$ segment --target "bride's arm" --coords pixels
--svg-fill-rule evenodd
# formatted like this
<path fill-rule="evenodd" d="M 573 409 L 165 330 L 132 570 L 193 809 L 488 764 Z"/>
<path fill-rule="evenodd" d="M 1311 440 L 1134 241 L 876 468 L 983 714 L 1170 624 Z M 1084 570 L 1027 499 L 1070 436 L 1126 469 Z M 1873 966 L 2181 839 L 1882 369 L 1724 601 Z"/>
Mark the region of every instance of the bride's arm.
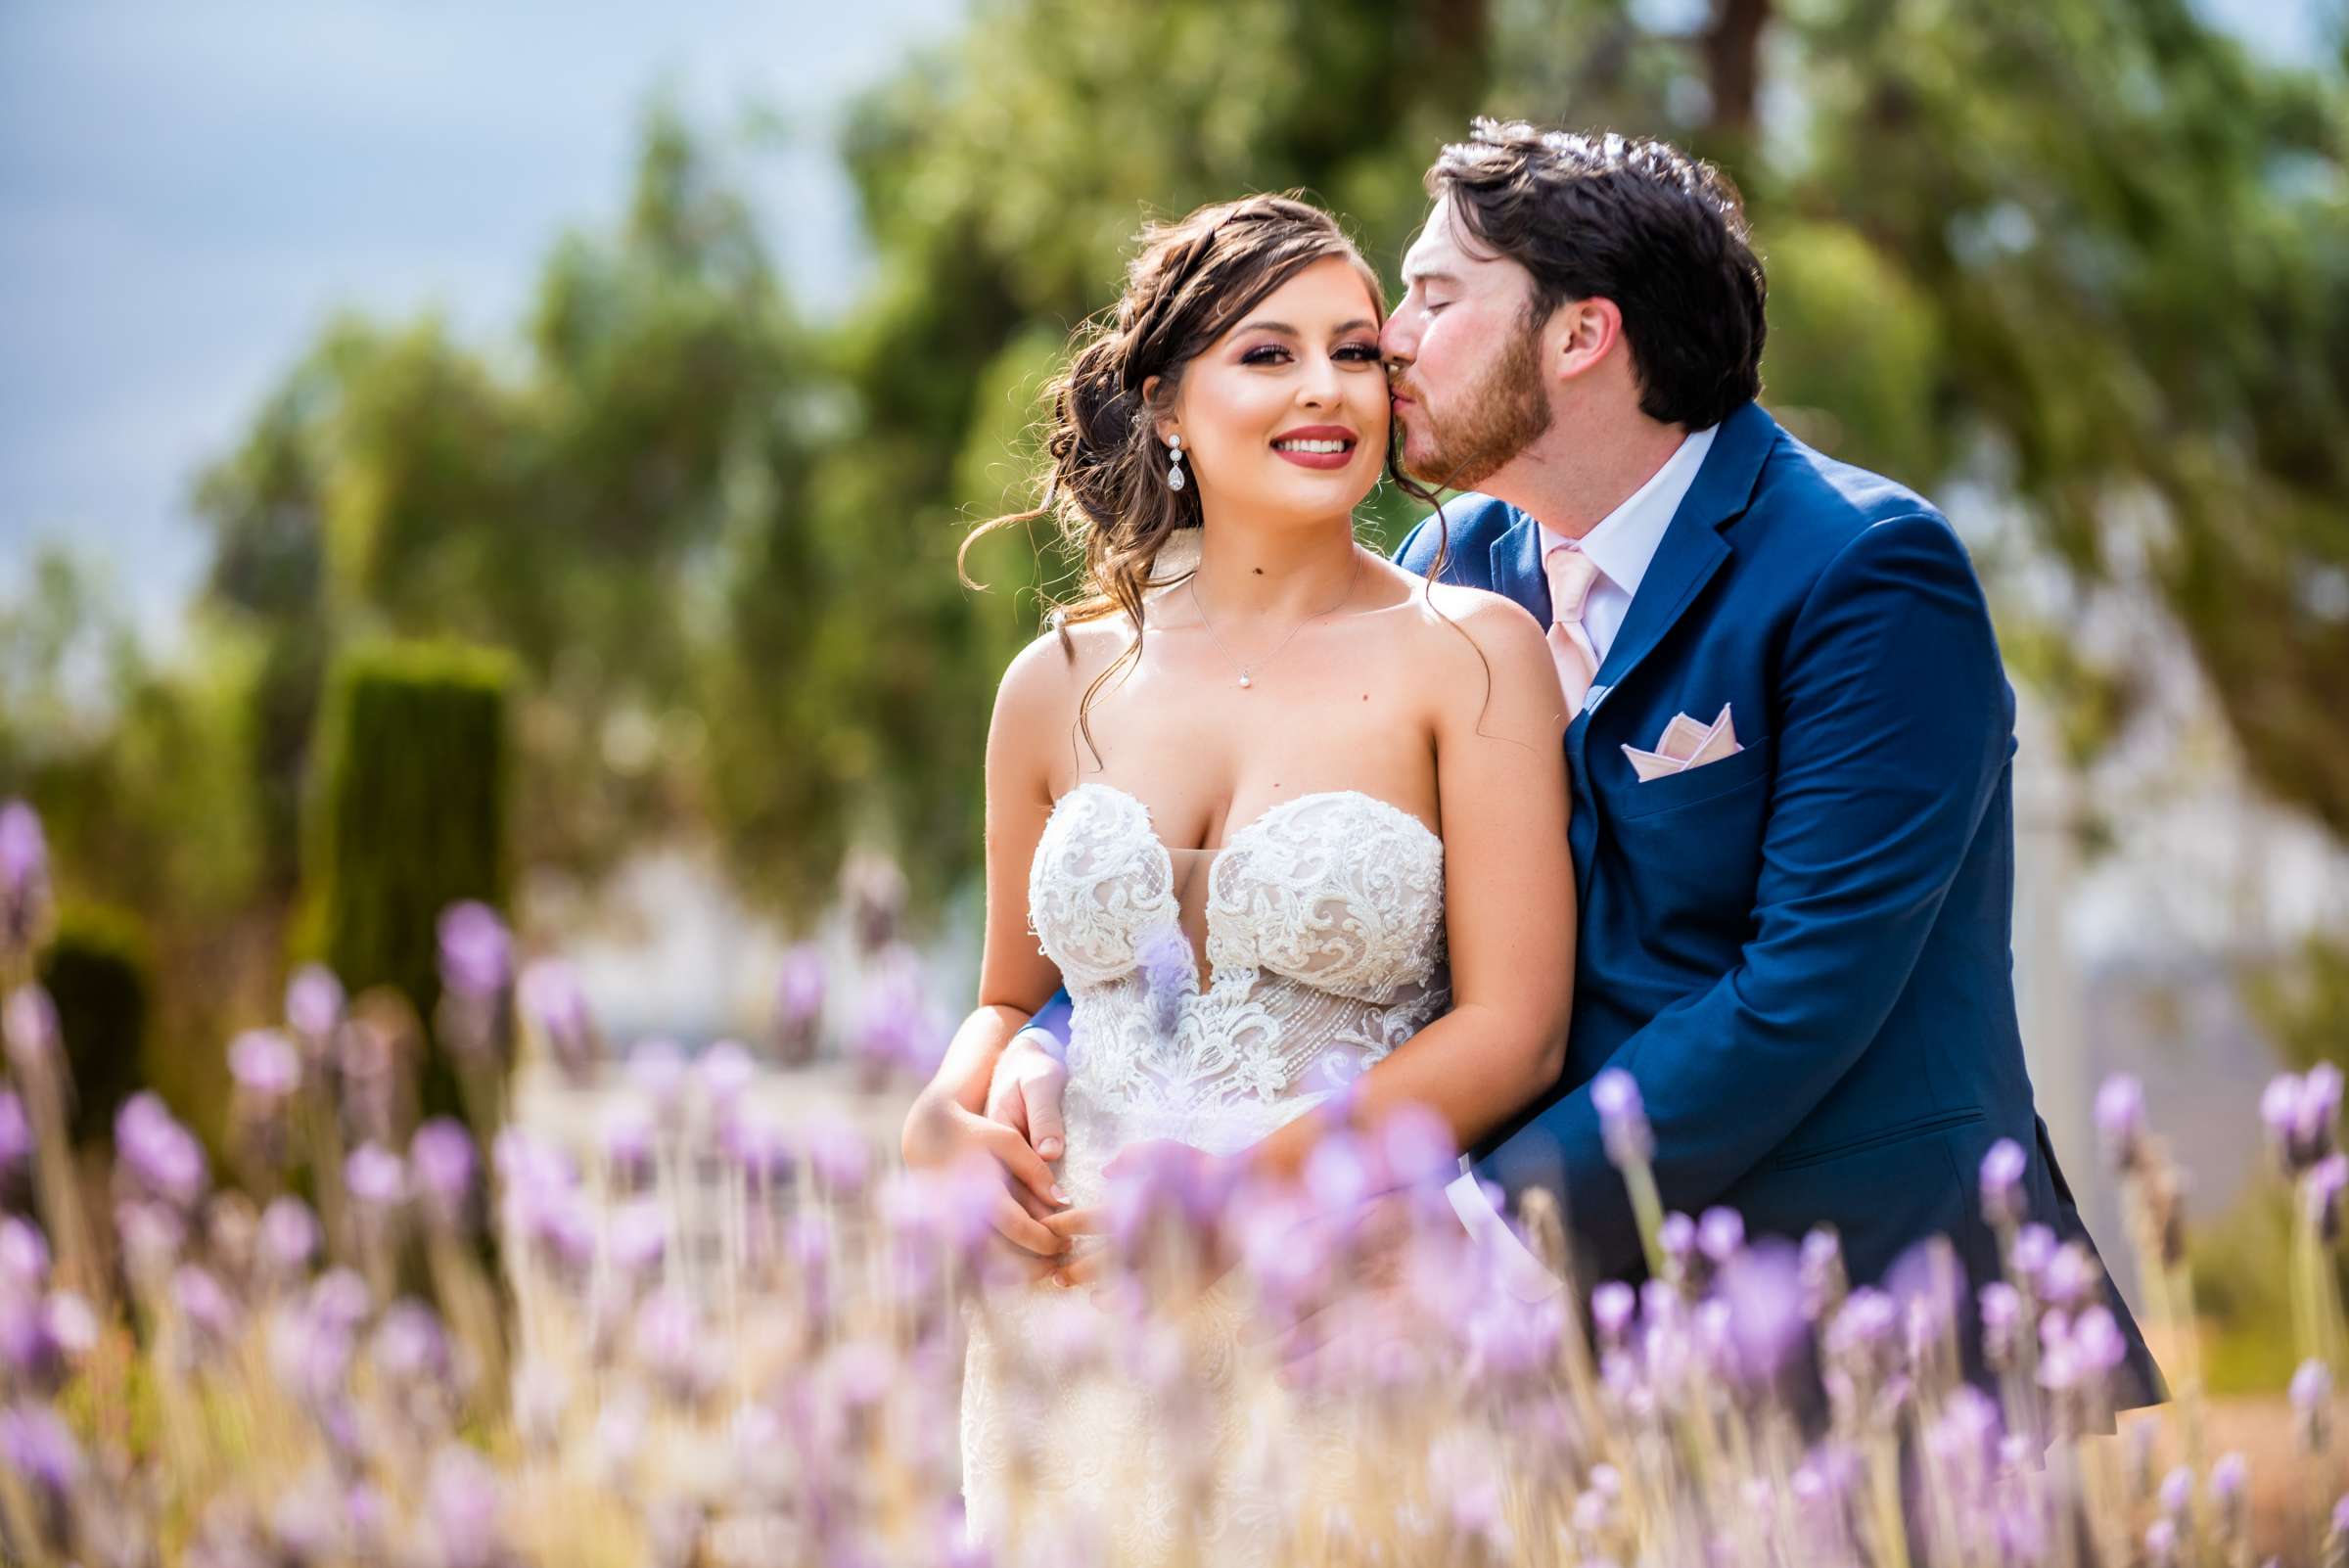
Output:
<path fill-rule="evenodd" d="M 1547 644 L 1532 617 L 1510 601 L 1477 593 L 1454 617 L 1467 641 L 1440 625 L 1431 628 L 1430 657 L 1421 664 L 1434 718 L 1452 1007 L 1370 1069 L 1357 1085 L 1349 1115 L 1357 1125 L 1374 1125 L 1402 1103 L 1416 1102 L 1444 1116 L 1460 1147 L 1469 1147 L 1509 1122 L 1551 1087 L 1563 1067 L 1575 963 L 1575 879 L 1567 836 L 1568 792 L 1562 742 L 1566 718 L 1559 681 Z M 1310 1116 L 1291 1123 L 1257 1146 L 1251 1163 L 1278 1174 L 1295 1175 L 1327 1126 Z M 1488 701 L 1451 701 L 1447 694 L 1484 691 L 1490 669 Z"/>
<path fill-rule="evenodd" d="M 1070 678 L 1055 639 L 1045 637 L 1015 658 L 1000 684 L 989 737 L 986 766 L 986 927 L 977 1004 L 957 1031 L 932 1082 L 917 1096 L 905 1122 L 901 1145 L 908 1166 L 948 1167 L 977 1149 L 990 1155 L 1048 1209 L 1062 1203 L 1050 1169 L 1020 1133 L 983 1115 L 990 1078 L 1004 1046 L 1060 986 L 1060 975 L 1029 930 L 1028 871 L 1052 805 L 1044 763 Z M 1032 1252 L 1054 1256 L 1066 1245 L 1006 1193 L 996 1227 Z"/>

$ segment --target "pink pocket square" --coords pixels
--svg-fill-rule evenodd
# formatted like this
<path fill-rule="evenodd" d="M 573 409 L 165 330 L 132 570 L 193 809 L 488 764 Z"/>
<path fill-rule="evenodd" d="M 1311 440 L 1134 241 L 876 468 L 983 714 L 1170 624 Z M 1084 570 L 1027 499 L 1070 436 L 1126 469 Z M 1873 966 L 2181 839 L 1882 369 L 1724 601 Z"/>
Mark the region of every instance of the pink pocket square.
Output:
<path fill-rule="evenodd" d="M 1681 713 L 1670 721 L 1652 751 L 1643 751 L 1626 744 L 1621 748 L 1642 782 L 1688 770 L 1738 753 L 1743 748 L 1737 743 L 1729 705 L 1726 704 L 1709 727 Z"/>

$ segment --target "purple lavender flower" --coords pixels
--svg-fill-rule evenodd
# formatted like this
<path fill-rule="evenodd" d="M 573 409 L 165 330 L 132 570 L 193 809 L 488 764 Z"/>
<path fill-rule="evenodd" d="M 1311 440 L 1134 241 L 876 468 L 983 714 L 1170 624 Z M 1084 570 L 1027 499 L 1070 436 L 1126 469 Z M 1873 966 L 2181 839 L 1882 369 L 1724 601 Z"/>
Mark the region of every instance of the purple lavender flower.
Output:
<path fill-rule="evenodd" d="M 472 1137 L 463 1125 L 449 1118 L 436 1118 L 420 1126 L 412 1135 L 407 1158 L 428 1216 L 437 1223 L 459 1232 L 468 1227 L 478 1164 Z"/>
<path fill-rule="evenodd" d="M 623 1069 L 629 1085 L 649 1104 L 655 1116 L 666 1122 L 674 1117 L 680 1106 L 688 1070 L 684 1053 L 676 1041 L 667 1038 L 650 1038 L 637 1041 L 627 1052 Z"/>
<path fill-rule="evenodd" d="M 642 1281 L 651 1277 L 659 1268 L 666 1254 L 668 1233 L 667 1214 L 658 1199 L 640 1198 L 620 1205 L 612 1212 L 607 1237 L 607 1255 L 613 1268 L 631 1280 Z"/>
<path fill-rule="evenodd" d="M 2123 1173 L 2135 1170 L 2142 1161 L 2145 1123 L 2144 1097 L 2141 1082 L 2129 1074 L 2115 1074 L 2106 1079 L 2096 1097 L 2094 1114 L 2108 1161 L 2114 1170 Z"/>
<path fill-rule="evenodd" d="M 2109 1310 L 2101 1305 L 2093 1305 L 2078 1313 L 2072 1323 L 2072 1342 L 2085 1370 L 2100 1377 L 2116 1369 L 2126 1358 L 2127 1346 Z"/>
<path fill-rule="evenodd" d="M 2000 1138 L 1987 1153 L 1980 1166 L 1980 1188 L 1981 1206 L 1986 1218 L 1996 1224 L 2012 1224 L 2022 1218 L 2021 1184 L 2027 1168 L 2026 1156 L 2020 1145 L 2010 1138 Z"/>
<path fill-rule="evenodd" d="M 2341 1204 L 2344 1188 L 2349 1188 L 2349 1157 L 2336 1151 L 2316 1162 L 2302 1177 L 2301 1195 L 2304 1215 L 2308 1222 L 2328 1246 L 2339 1236 Z"/>
<path fill-rule="evenodd" d="M 1603 1069 L 1591 1083 L 1591 1102 L 1600 1122 L 1607 1156 L 1620 1168 L 1649 1160 L 1653 1151 L 1652 1136 L 1638 1084 L 1629 1072 L 1618 1068 Z"/>
<path fill-rule="evenodd" d="M 663 1290 L 652 1295 L 637 1312 L 630 1344 L 636 1360 L 678 1395 L 690 1395 L 699 1387 L 705 1373 L 705 1337 L 692 1303 L 680 1290 Z"/>
<path fill-rule="evenodd" d="M 2018 1232 L 2009 1252 L 2008 1263 L 2013 1274 L 2037 1290 L 2057 1250 L 2057 1242 L 2050 1227 L 2035 1222 L 2023 1226 Z"/>
<path fill-rule="evenodd" d="M 261 1215 L 259 1224 L 259 1254 L 265 1268 L 281 1278 L 298 1278 L 304 1275 L 317 1254 L 321 1238 L 319 1225 L 310 1209 L 298 1198 L 288 1195 L 272 1199 Z"/>
<path fill-rule="evenodd" d="M 819 1038 L 826 992 L 826 968 L 820 949 L 810 942 L 794 945 L 784 954 L 779 967 L 776 988 L 776 1039 L 784 1062 L 801 1065 L 814 1057 Z"/>
<path fill-rule="evenodd" d="M 1986 1358 L 1994 1367 L 2003 1368 L 2010 1363 L 2022 1315 L 2022 1298 L 2012 1285 L 2002 1279 L 1984 1284 L 1978 1293 L 1979 1313 Z"/>
<path fill-rule="evenodd" d="M 694 1074 L 706 1100 L 722 1114 L 731 1110 L 757 1080 L 758 1065 L 741 1042 L 731 1039 L 721 1039 L 709 1045 L 694 1062 Z"/>
<path fill-rule="evenodd" d="M 2212 1466 L 2209 1479 L 2209 1492 L 2217 1527 L 2223 1539 L 2230 1539 L 2239 1533 L 2245 1521 L 2248 1474 L 2247 1461 L 2241 1453 L 2230 1452 L 2219 1458 Z"/>
<path fill-rule="evenodd" d="M 407 1195 L 407 1176 L 405 1164 L 399 1156 L 371 1141 L 351 1151 L 345 1164 L 345 1186 L 354 1203 L 368 1209 L 390 1210 L 401 1203 Z"/>
<path fill-rule="evenodd" d="M 2272 1080 L 2261 1097 L 2261 1116 L 2285 1176 L 2295 1176 L 2333 1151 L 2342 1091 L 2341 1072 L 2329 1063 L 2320 1063 L 2303 1077 L 2284 1073 Z"/>
<path fill-rule="evenodd" d="M 1376 1131 L 1379 1154 L 1391 1184 L 1406 1188 L 1424 1183 L 1447 1183 L 1458 1175 L 1458 1147 L 1450 1125 L 1435 1110 L 1416 1102 L 1405 1102 L 1388 1113 Z"/>
<path fill-rule="evenodd" d="M 918 959 L 902 945 L 893 945 L 875 954 L 867 965 L 858 1007 L 854 1048 L 869 1072 L 899 1070 L 919 1077 L 933 1071 L 944 1044 L 928 1007 Z"/>
<path fill-rule="evenodd" d="M 537 959 L 522 970 L 518 986 L 518 1003 L 544 1042 L 559 1071 L 574 1084 L 582 1084 L 592 1077 L 596 1064 L 595 1029 L 585 993 L 574 966 L 561 959 Z"/>
<path fill-rule="evenodd" d="M 344 988 L 333 972 L 322 964 L 311 963 L 300 967 L 289 980 L 285 1004 L 287 1022 L 299 1038 L 317 1047 L 329 1039 L 342 1020 L 345 999 Z"/>
<path fill-rule="evenodd" d="M 15 1216 L 0 1216 L 0 1291 L 36 1294 L 46 1288 L 51 1265 L 51 1257 L 45 1236 L 29 1222 Z"/>
<path fill-rule="evenodd" d="M 1698 1221 L 1696 1241 L 1699 1250 L 1716 1268 L 1725 1264 L 1744 1247 L 1745 1233 L 1742 1216 L 1733 1209 L 1717 1206 L 1705 1210 Z"/>
<path fill-rule="evenodd" d="M 55 1509 L 64 1507 L 80 1485 L 85 1467 L 82 1453 L 65 1423 L 48 1407 L 24 1402 L 0 1409 L 0 1457 Z"/>
<path fill-rule="evenodd" d="M 24 802 L 13 799 L 0 804 L 0 955 L 28 953 L 45 926 L 49 912 L 49 880 L 47 849 L 39 818 Z"/>
<path fill-rule="evenodd" d="M 1601 1345 L 1621 1345 L 1639 1310 L 1639 1296 L 1620 1279 L 1609 1279 L 1590 1292 L 1590 1320 L 1597 1328 Z"/>
<path fill-rule="evenodd" d="M 1846 1369 L 1871 1370 L 1880 1366 L 1891 1351 L 1902 1314 L 1891 1297 L 1873 1286 L 1863 1286 L 1853 1291 L 1829 1323 L 1821 1345 L 1827 1355 Z"/>
<path fill-rule="evenodd" d="M 1799 1259 L 1806 1315 L 1816 1322 L 1835 1310 L 1841 1303 L 1847 1282 L 1838 1234 L 1834 1227 L 1822 1224 L 1813 1227 L 1803 1238 Z"/>
<path fill-rule="evenodd" d="M 2312 1162 L 2332 1150 L 2343 1097 L 2344 1081 L 2341 1069 L 2329 1062 L 2318 1062 L 2302 1078 L 2294 1130 Z"/>
<path fill-rule="evenodd" d="M 449 1382 L 456 1368 L 448 1339 L 435 1312 L 412 1297 L 402 1297 L 385 1310 L 370 1340 L 370 1357 L 378 1372 L 397 1385 L 429 1383 L 441 1386 Z"/>
<path fill-rule="evenodd" d="M 1800 1262 L 1796 1251 L 1783 1241 L 1767 1238 L 1751 1247 L 1738 1246 L 1721 1255 L 1715 1286 L 1720 1304 L 1727 1310 L 1728 1334 L 1739 1373 L 1750 1383 L 1767 1386 L 1793 1363 L 1809 1335 Z"/>
<path fill-rule="evenodd" d="M 653 1183 L 659 1135 L 651 1116 L 639 1105 L 617 1103 L 604 1117 L 600 1130 L 600 1140 L 607 1187 L 616 1192 L 635 1192 Z"/>
<path fill-rule="evenodd" d="M 38 984 L 27 984 L 11 992 L 0 1006 L 0 1036 L 4 1036 L 9 1060 L 20 1073 L 36 1080 L 47 1074 L 61 1051 L 61 1031 L 57 1011 L 47 992 Z"/>
<path fill-rule="evenodd" d="M 207 1188 L 207 1173 L 204 1150 L 193 1136 L 174 1120 L 157 1095 L 145 1090 L 131 1097 L 117 1113 L 115 1131 L 117 1166 L 145 1192 L 184 1212 L 193 1208 Z"/>
<path fill-rule="evenodd" d="M 1176 1029 L 1185 995 L 1191 988 L 1193 955 L 1189 940 L 1172 919 L 1148 932 L 1139 944 L 1136 955 L 1150 1002 L 1154 1028 L 1162 1041 L 1172 1038 Z"/>
<path fill-rule="evenodd" d="M 187 1235 L 187 1225 L 179 1211 L 165 1202 L 134 1195 L 116 1205 L 115 1229 L 132 1275 L 139 1280 L 160 1279 L 175 1261 Z"/>
<path fill-rule="evenodd" d="M 43 1298 L 38 1292 L 0 1289 L 0 1377 L 11 1386 L 50 1391 L 62 1384 L 64 1375 L 63 1357 L 53 1339 Z"/>
<path fill-rule="evenodd" d="M 0 1089 L 0 1193 L 15 1176 L 29 1165 L 33 1151 L 32 1131 L 22 1099 L 13 1091 Z"/>
<path fill-rule="evenodd" d="M 448 990 L 475 1002 L 494 1001 L 503 992 L 512 975 L 512 938 L 502 919 L 487 904 L 467 899 L 444 908 L 437 924 L 441 980 Z"/>
<path fill-rule="evenodd" d="M 1309 1157 L 1306 1172 L 1306 1186 L 1321 1216 L 1338 1220 L 1351 1215 L 1369 1197 L 1373 1185 L 1371 1173 L 1356 1140 L 1341 1131 L 1335 1131 L 1318 1142 Z"/>
<path fill-rule="evenodd" d="M 363 1277 L 347 1268 L 336 1268 L 321 1275 L 312 1285 L 306 1301 L 306 1310 L 310 1317 L 321 1325 L 345 1333 L 354 1333 L 373 1312 L 373 1298 Z"/>
<path fill-rule="evenodd" d="M 235 1302 L 211 1272 L 193 1265 L 183 1265 L 173 1272 L 171 1287 L 174 1306 L 182 1321 L 191 1329 L 197 1342 L 208 1352 L 218 1352 L 234 1341 L 239 1315 Z"/>
<path fill-rule="evenodd" d="M 2041 1298 L 2050 1304 L 2068 1308 L 2084 1300 L 2096 1285 L 2098 1270 L 2084 1247 L 2075 1242 L 2067 1242 L 2057 1247 L 2040 1276 L 2039 1287 Z"/>
<path fill-rule="evenodd" d="M 851 1197 L 862 1190 L 871 1174 L 872 1152 L 867 1137 L 851 1128 L 829 1120 L 808 1129 L 805 1146 L 816 1181 L 839 1197 Z"/>
<path fill-rule="evenodd" d="M 451 1441 L 434 1453 L 426 1485 L 425 1511 L 438 1552 L 435 1568 L 491 1568 L 506 1557 L 500 1531 L 502 1501 L 496 1475 L 483 1457 L 467 1447 Z"/>
<path fill-rule="evenodd" d="M 1664 1217 L 1658 1231 L 1658 1244 L 1669 1268 L 1676 1277 L 1688 1277 L 1697 1256 L 1697 1236 L 1695 1222 L 1684 1213 L 1673 1210 Z"/>
<path fill-rule="evenodd" d="M 70 1290 L 50 1293 L 44 1306 L 48 1339 L 69 1360 L 77 1360 L 95 1348 L 99 1339 L 100 1325 L 96 1314 L 84 1298 Z"/>
<path fill-rule="evenodd" d="M 2189 1509 L 2195 1489 L 2195 1477 L 2190 1467 L 2181 1465 L 2175 1467 L 2162 1479 L 2157 1494 L 2157 1503 L 2162 1512 L 2173 1517 L 2184 1517 Z"/>
<path fill-rule="evenodd" d="M 2147 1527 L 2143 1538 L 2148 1568 L 2173 1568 L 2177 1561 L 2178 1528 L 2171 1518 L 2156 1518 Z"/>
<path fill-rule="evenodd" d="M 791 1179 L 795 1153 L 788 1132 L 774 1116 L 753 1107 L 727 1119 L 720 1132 L 720 1146 L 745 1176 L 762 1185 L 777 1184 Z"/>
<path fill-rule="evenodd" d="M 2328 1448 L 2333 1381 L 2329 1366 L 2320 1359 L 2311 1358 L 2301 1363 L 2290 1382 L 2288 1398 L 2296 1418 L 2301 1445 L 2309 1453 L 2322 1453 Z"/>
<path fill-rule="evenodd" d="M 252 1030 L 239 1035 L 229 1046 L 228 1063 L 232 1077 L 241 1090 L 264 1104 L 273 1104 L 291 1095 L 300 1081 L 300 1059 L 292 1041 L 275 1030 Z"/>

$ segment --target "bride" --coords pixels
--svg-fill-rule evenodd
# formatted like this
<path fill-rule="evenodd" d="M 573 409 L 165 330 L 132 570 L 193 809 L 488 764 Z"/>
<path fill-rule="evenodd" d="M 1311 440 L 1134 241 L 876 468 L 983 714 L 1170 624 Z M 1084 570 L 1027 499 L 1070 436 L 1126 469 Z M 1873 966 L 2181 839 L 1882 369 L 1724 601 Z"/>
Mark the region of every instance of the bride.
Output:
<path fill-rule="evenodd" d="M 1267 1553 L 1282 1499 L 1261 1496 L 1266 1418 L 1210 1390 L 1208 1478 L 1177 1486 L 1149 1393 L 1034 1376 L 1045 1303 L 1083 1272 L 1071 1239 L 1092 1229 L 1112 1158 L 1142 1143 L 1168 1139 L 1259 1176 L 1298 1174 L 1332 1119 L 1302 1114 L 1334 1098 L 1363 1127 L 1409 1101 L 1437 1112 L 1463 1148 L 1488 1136 L 1550 1085 L 1561 1067 L 1573 967 L 1558 956 L 1574 920 L 1560 683 L 1541 627 L 1506 598 L 1414 577 L 1356 541 L 1353 518 L 1388 460 L 1391 400 L 1377 343 L 1384 305 L 1378 279 L 1327 212 L 1298 200 L 1267 196 L 1209 207 L 1146 233 L 1115 314 L 1086 328 L 1054 395 L 1045 502 L 1082 555 L 1084 595 L 1011 663 L 1000 683 L 986 758 L 987 924 L 978 1000 L 903 1130 L 908 1164 L 943 1168 L 984 1150 L 1004 1174 L 995 1223 L 1039 1282 L 979 1316 L 966 1364 L 962 1460 L 971 1527 L 999 1544 L 1016 1507 L 1096 1514 L 1123 1560 L 1153 1560 L 1182 1535 L 1222 1564 Z M 993 1065 L 1012 1036 L 1064 985 L 1073 997 L 1065 1148 L 1055 1168 L 983 1110 Z M 1198 1318 L 1236 1352 L 1242 1327 L 1230 1294 L 1210 1290 Z"/>

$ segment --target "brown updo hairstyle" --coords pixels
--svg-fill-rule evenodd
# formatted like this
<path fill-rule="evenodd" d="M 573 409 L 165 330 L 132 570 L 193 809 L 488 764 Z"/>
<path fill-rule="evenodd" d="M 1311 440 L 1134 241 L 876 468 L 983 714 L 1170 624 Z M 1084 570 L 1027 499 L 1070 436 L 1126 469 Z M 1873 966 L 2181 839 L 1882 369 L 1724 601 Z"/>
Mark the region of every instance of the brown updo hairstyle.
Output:
<path fill-rule="evenodd" d="M 1045 594 L 1046 617 L 1073 658 L 1067 626 L 1125 613 L 1137 634 L 1126 651 L 1088 686 L 1080 708 L 1080 725 L 1090 747 L 1089 708 L 1103 684 L 1139 658 L 1144 593 L 1184 579 L 1185 572 L 1155 579 L 1149 574 L 1162 546 L 1179 530 L 1202 526 L 1198 485 L 1175 490 L 1168 483 L 1169 457 L 1154 426 L 1174 405 L 1187 365 L 1272 293 L 1308 266 L 1333 256 L 1348 260 L 1361 277 L 1380 318 L 1386 313 L 1381 280 L 1332 215 L 1292 191 L 1205 206 L 1173 222 L 1145 226 L 1120 300 L 1077 330 L 1067 369 L 1046 386 L 1043 496 L 1036 507 L 982 523 L 963 542 L 960 561 L 987 532 L 1051 515 L 1083 563 L 1078 596 L 1066 602 Z"/>

